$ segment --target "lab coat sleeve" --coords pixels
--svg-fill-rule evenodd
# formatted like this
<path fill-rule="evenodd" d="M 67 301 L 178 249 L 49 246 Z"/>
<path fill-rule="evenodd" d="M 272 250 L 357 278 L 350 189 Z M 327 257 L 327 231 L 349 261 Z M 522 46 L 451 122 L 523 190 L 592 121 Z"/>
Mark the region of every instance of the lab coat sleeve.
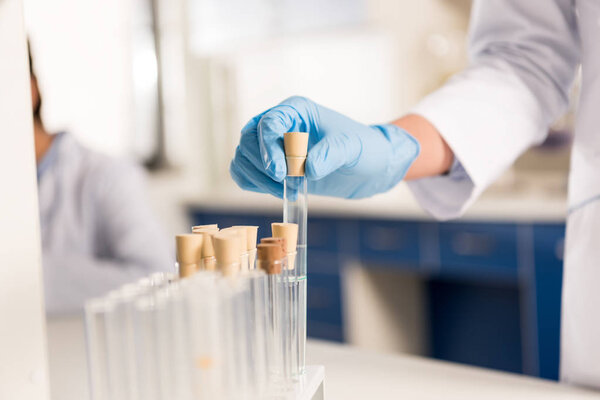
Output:
<path fill-rule="evenodd" d="M 579 57 L 579 41 L 573 2 L 568 0 L 483 0 L 475 2 L 472 13 L 469 51 L 470 57 L 469 67 L 449 80 L 445 86 L 425 98 L 411 112 L 423 116 L 436 127 L 453 151 L 456 161 L 449 174 L 412 181 L 407 183 L 420 204 L 437 219 L 448 219 L 460 216 L 481 193 L 528 148 L 543 141 L 547 134 L 549 126 L 568 107 L 568 93 L 574 77 Z"/>
<path fill-rule="evenodd" d="M 79 310 L 87 299 L 103 295 L 124 284 L 133 282 L 154 272 L 175 272 L 174 259 L 169 242 L 161 230 L 155 215 L 151 209 L 144 182 L 143 173 L 137 166 L 121 161 L 114 161 L 91 173 L 85 182 L 83 190 L 90 193 L 89 199 L 94 205 L 95 246 L 94 255 L 72 252 L 57 254 L 50 252 L 44 252 L 44 260 L 46 296 L 46 308 L 48 313 L 60 313 Z M 70 282 L 47 282 L 53 279 L 66 279 Z"/>

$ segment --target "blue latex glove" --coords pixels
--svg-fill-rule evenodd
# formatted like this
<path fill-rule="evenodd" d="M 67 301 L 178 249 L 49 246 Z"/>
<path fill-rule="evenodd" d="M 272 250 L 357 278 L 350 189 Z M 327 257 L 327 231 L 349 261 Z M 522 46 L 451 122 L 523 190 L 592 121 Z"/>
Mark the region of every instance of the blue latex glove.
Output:
<path fill-rule="evenodd" d="M 278 105 L 252 118 L 242 130 L 240 142 L 230 166 L 231 176 L 242 189 L 259 192 L 267 192 L 281 198 L 283 194 L 283 181 L 287 170 L 283 145 L 284 132 L 300 131 L 309 133 L 308 153 L 306 163 L 306 175 L 309 193 L 346 198 L 364 198 L 389 190 L 402 180 L 408 169 L 419 153 L 419 143 L 403 129 L 391 124 L 367 126 L 302 97 L 291 97 Z"/>

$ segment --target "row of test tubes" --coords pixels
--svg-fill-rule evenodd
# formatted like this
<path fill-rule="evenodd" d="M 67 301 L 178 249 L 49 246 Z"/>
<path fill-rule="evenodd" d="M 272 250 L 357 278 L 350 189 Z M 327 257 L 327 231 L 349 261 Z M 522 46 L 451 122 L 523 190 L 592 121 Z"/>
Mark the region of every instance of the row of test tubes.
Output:
<path fill-rule="evenodd" d="M 93 400 L 117 400 L 280 399 L 293 398 L 298 375 L 299 347 L 297 289 L 295 266 L 298 225 L 291 223 L 276 223 L 272 225 L 272 237 L 263 238 L 257 246 L 257 227 L 242 226 L 220 229 L 215 225 L 193 227 L 193 233 L 176 236 L 178 273 L 159 273 L 124 286 L 98 299 L 93 299 L 86 304 L 85 310 L 91 395 Z"/>

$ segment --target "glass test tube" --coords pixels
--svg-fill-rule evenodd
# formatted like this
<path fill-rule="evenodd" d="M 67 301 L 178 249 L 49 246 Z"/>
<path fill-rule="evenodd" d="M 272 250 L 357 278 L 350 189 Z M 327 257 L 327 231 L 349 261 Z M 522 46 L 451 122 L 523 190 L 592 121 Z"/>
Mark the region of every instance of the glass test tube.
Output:
<path fill-rule="evenodd" d="M 267 277 L 264 271 L 260 270 L 250 270 L 243 277 L 249 281 L 249 291 L 250 297 L 249 306 L 250 310 L 249 317 L 250 319 L 249 324 L 250 328 L 249 335 L 249 366 L 250 380 L 255 397 L 261 398 L 264 394 L 268 383 L 268 370 L 267 347 L 269 343 L 267 335 L 268 329 L 268 316 Z"/>
<path fill-rule="evenodd" d="M 307 251 L 306 243 L 307 239 L 307 183 L 304 176 L 287 176 L 284 181 L 284 200 L 283 222 L 298 224 L 297 251 L 293 269 L 286 272 L 289 279 L 291 308 L 292 350 L 293 356 L 292 374 L 297 375 L 303 374 L 305 370 L 306 317 Z"/>
<path fill-rule="evenodd" d="M 271 394 L 277 395 L 289 388 L 291 381 L 291 358 L 289 352 L 290 334 L 288 294 L 287 288 L 288 283 L 284 275 L 287 257 L 282 242 L 273 242 L 258 244 L 257 267 L 267 273 L 267 316 L 268 320 L 267 341 L 267 364 Z"/>
<path fill-rule="evenodd" d="M 106 336 L 110 392 L 110 399 L 121 400 L 137 399 L 139 392 L 137 376 L 133 314 L 133 304 L 136 298 L 145 290 L 134 284 L 129 284 L 109 294 L 108 299 L 111 303 L 110 311 L 106 315 Z"/>
<path fill-rule="evenodd" d="M 161 361 L 160 356 L 162 352 L 160 348 L 160 330 L 165 328 L 159 326 L 158 319 L 158 309 L 159 307 L 153 294 L 147 294 L 137 299 L 134 304 L 132 322 L 133 320 L 134 344 L 136 362 L 135 366 L 137 381 L 138 393 L 134 399 L 155 400 L 159 400 L 163 398 L 160 366 Z"/>
<path fill-rule="evenodd" d="M 192 371 L 192 380 L 194 400 L 220 399 L 225 388 L 223 384 L 224 375 L 224 356 L 223 347 L 224 343 L 220 323 L 223 317 L 221 299 L 216 283 L 218 275 L 211 271 L 202 271 L 187 279 L 182 291 L 185 301 L 186 322 L 188 322 L 189 340 L 187 347 L 188 355 L 188 366 Z"/>
<path fill-rule="evenodd" d="M 106 317 L 111 308 L 110 302 L 104 298 L 90 300 L 86 303 L 85 308 L 86 340 L 88 360 L 88 372 L 89 376 L 92 400 L 104 400 L 109 398 L 110 389 L 109 384 L 108 357 L 106 330 Z"/>

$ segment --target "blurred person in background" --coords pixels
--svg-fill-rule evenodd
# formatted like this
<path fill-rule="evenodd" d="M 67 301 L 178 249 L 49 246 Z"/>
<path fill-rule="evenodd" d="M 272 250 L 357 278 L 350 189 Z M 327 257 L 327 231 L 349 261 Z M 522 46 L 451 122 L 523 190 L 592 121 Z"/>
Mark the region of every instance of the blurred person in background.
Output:
<path fill-rule="evenodd" d="M 422 101 L 407 115 L 389 124 L 367 126 L 302 97 L 293 97 L 254 117 L 242 130 L 240 142 L 230 168 L 231 175 L 241 188 L 281 196 L 286 167 L 282 137 L 285 132 L 298 131 L 309 132 L 309 150 L 306 162 L 306 174 L 310 193 L 347 198 L 363 198 L 390 190 L 404 179 L 421 205 L 436 218 L 445 219 L 459 217 L 483 191 L 528 148 L 543 141 L 551 125 L 568 107 L 568 93 L 580 63 L 582 67 L 582 86 L 571 165 L 563 293 L 561 340 L 561 381 L 600 388 L 600 245 L 600 84 L 600 2 L 560 0 L 481 0 L 474 3 L 470 33 L 470 66 Z"/>
<path fill-rule="evenodd" d="M 144 183 L 144 174 L 140 167 L 130 162 L 98 154 L 82 146 L 71 134 L 64 132 L 52 134 L 45 129 L 41 114 L 42 100 L 30 53 L 29 57 L 32 107 L 33 111 L 35 152 L 37 171 L 42 243 L 42 257 L 46 311 L 53 314 L 79 311 L 87 299 L 101 295 L 126 283 L 132 282 L 153 272 L 173 270 L 174 262 L 170 248 L 148 203 Z"/>

